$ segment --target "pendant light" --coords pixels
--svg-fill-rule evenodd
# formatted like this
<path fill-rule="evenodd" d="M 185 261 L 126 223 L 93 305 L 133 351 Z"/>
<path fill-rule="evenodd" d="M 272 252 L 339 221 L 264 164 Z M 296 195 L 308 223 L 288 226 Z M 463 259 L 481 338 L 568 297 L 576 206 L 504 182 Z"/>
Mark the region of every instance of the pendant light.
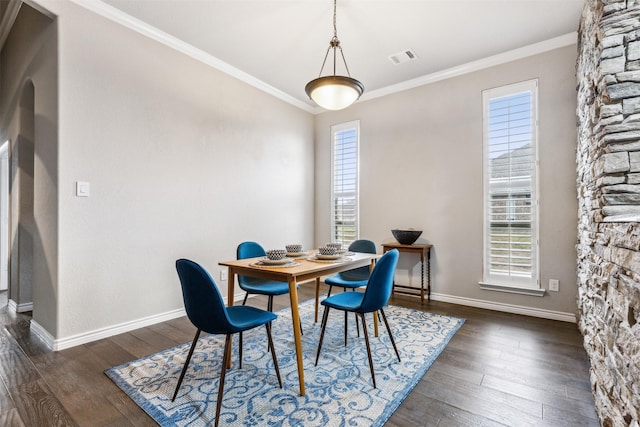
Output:
<path fill-rule="evenodd" d="M 334 0 L 334 7 L 333 22 L 334 34 L 331 40 L 320 71 L 319 77 L 309 82 L 305 87 L 305 91 L 310 98 L 319 106 L 328 110 L 338 110 L 346 108 L 358 100 L 364 91 L 364 85 L 358 80 L 351 78 L 337 34 L 336 21 L 336 0 Z M 333 51 L 333 75 L 325 76 L 321 76 L 330 51 Z M 338 49 L 348 75 L 344 76 L 336 75 L 336 62 Z"/>

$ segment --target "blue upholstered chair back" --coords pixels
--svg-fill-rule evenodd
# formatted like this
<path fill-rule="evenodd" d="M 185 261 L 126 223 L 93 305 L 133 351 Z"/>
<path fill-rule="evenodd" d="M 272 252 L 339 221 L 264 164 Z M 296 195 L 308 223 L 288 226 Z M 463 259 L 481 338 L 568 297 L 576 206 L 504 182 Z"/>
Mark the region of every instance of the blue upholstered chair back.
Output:
<path fill-rule="evenodd" d="M 237 258 L 238 260 L 257 257 L 266 256 L 266 251 L 259 243 L 251 241 L 243 242 L 237 247 Z M 239 274 L 238 279 L 239 286 L 243 289 L 243 285 L 248 284 L 252 284 L 264 282 L 264 279 L 255 278 L 250 276 L 240 276 Z"/>
<path fill-rule="evenodd" d="M 265 249 L 257 242 L 248 241 L 240 244 L 237 249 L 237 259 L 243 259 L 257 257 L 266 255 Z"/>
<path fill-rule="evenodd" d="M 355 240 L 355 241 L 351 243 L 348 249 L 349 251 L 365 253 L 369 253 L 376 254 L 376 246 L 373 241 L 364 239 Z"/>
<path fill-rule="evenodd" d="M 340 273 L 339 274 L 344 280 L 357 281 L 368 280 L 370 273 L 370 268 L 366 266 Z M 364 239 L 353 241 L 348 248 L 348 250 L 354 252 L 376 254 L 376 245 L 373 241 Z"/>
<path fill-rule="evenodd" d="M 382 256 L 377 262 L 373 270 L 365 291 L 359 312 L 366 313 L 376 311 L 386 306 L 391 295 L 393 288 L 394 275 L 399 257 L 399 253 L 395 248 Z"/>
<path fill-rule="evenodd" d="M 221 294 L 214 280 L 206 270 L 198 264 L 192 261 L 185 259 L 180 259 L 176 261 L 176 268 L 181 283 L 184 303 L 186 312 L 188 317 L 194 326 L 208 333 L 215 334 L 224 334 L 237 332 L 235 327 L 231 323 L 228 313 Z"/>

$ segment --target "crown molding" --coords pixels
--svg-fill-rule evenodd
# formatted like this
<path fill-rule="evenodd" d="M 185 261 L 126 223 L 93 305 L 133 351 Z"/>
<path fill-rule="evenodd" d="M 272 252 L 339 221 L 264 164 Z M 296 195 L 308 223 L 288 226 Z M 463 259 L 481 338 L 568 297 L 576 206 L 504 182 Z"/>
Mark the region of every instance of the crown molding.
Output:
<path fill-rule="evenodd" d="M 97 14 L 180 52 L 277 98 L 292 105 L 312 114 L 318 114 L 327 111 L 321 108 L 310 105 L 250 75 L 211 55 L 113 7 L 100 0 L 69 0 L 72 2 Z M 358 102 L 363 102 L 455 77 L 503 64 L 564 47 L 577 44 L 577 32 L 572 32 L 554 38 L 440 71 L 365 93 Z M 26 0 L 30 3 L 36 3 L 40 0 Z"/>
<path fill-rule="evenodd" d="M 564 35 L 492 56 L 440 71 L 410 80 L 394 85 L 389 86 L 366 93 L 361 97 L 361 101 L 365 101 L 389 95 L 421 86 L 470 73 L 514 61 L 560 48 L 577 44 L 577 32 L 572 32 Z"/>
<path fill-rule="evenodd" d="M 166 33 L 99 0 L 69 0 L 74 3 L 112 21 L 152 39 L 216 69 L 281 100 L 308 112 L 313 113 L 313 107 L 254 77 L 207 53 Z"/>

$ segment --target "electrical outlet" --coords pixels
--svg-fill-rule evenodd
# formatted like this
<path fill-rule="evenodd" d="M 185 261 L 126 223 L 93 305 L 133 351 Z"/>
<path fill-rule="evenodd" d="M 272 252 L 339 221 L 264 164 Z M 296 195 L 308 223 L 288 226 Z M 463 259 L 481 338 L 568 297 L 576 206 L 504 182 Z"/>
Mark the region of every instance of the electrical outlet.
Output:
<path fill-rule="evenodd" d="M 220 270 L 220 280 L 222 281 L 226 281 L 227 279 L 227 270 Z"/>
<path fill-rule="evenodd" d="M 549 282 L 549 288 L 548 286 L 549 291 L 553 291 L 558 292 L 559 290 L 559 280 L 555 279 L 550 279 Z"/>

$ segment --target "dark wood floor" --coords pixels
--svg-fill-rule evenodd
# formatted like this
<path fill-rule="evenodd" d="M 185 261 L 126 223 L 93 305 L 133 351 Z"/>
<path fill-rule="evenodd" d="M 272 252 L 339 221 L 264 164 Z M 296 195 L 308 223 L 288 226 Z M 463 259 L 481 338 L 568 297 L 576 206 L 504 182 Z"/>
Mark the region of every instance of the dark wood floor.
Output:
<path fill-rule="evenodd" d="M 406 426 L 525 426 L 529 425 L 558 426 L 598 426 L 589 381 L 588 363 L 576 325 L 437 302 L 425 303 L 422 309 L 466 318 L 466 322 L 415 388 L 387 423 L 387 427 Z M 102 373 L 105 369 L 193 339 L 194 328 L 185 317 L 58 352 L 51 352 L 36 338 L 29 334 L 29 316 L 13 314 L 6 308 L 6 292 L 1 292 L 0 300 L 0 426 L 142 426 L 156 424 Z M 390 303 L 421 309 L 419 298 L 396 294 Z M 313 298 L 312 286 L 301 285 L 300 300 Z M 288 305 L 288 296 L 275 298 L 274 305 L 277 310 Z M 254 298 L 249 304 L 265 307 L 267 301 Z"/>

